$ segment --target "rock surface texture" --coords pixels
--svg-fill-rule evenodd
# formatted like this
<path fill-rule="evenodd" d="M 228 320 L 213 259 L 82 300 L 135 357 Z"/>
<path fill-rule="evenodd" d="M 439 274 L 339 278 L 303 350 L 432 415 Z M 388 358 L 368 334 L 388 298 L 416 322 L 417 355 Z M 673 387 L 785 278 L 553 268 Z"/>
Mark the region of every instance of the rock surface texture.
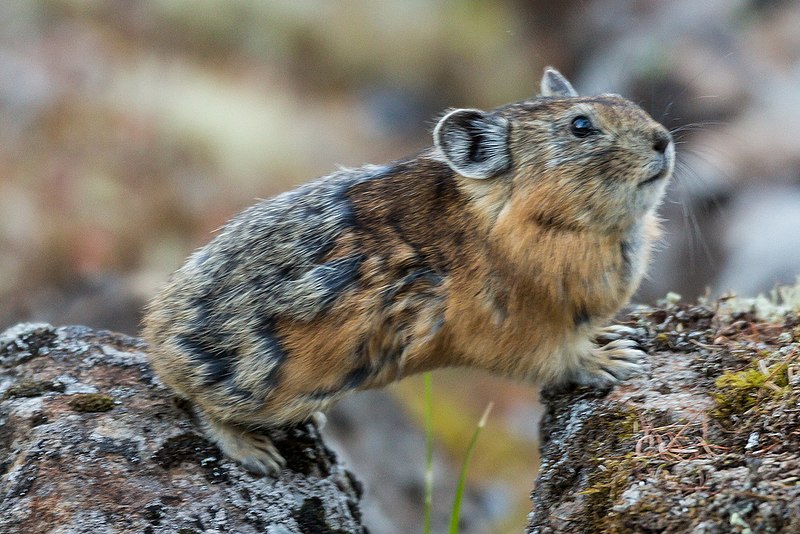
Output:
<path fill-rule="evenodd" d="M 755 533 L 800 532 L 800 331 L 796 311 L 761 321 L 752 311 L 723 313 L 724 303 L 712 306 L 669 306 L 664 309 L 638 309 L 622 321 L 637 330 L 639 341 L 649 354 L 646 373 L 607 393 L 580 389 L 545 393 L 542 398 L 549 408 L 543 424 L 542 467 L 533 495 L 533 510 L 529 518 L 528 533 Z"/>
<path fill-rule="evenodd" d="M 272 434 L 288 463 L 278 479 L 254 477 L 220 455 L 220 451 L 201 436 L 188 411 L 152 374 L 145 357 L 146 346 L 139 339 L 77 327 L 56 328 L 45 324 L 21 324 L 0 334 L 0 531 L 7 534 L 108 532 L 179 533 L 345 533 L 365 531 L 360 523 L 360 483 L 342 467 L 321 440 L 317 429 L 312 423 Z"/>

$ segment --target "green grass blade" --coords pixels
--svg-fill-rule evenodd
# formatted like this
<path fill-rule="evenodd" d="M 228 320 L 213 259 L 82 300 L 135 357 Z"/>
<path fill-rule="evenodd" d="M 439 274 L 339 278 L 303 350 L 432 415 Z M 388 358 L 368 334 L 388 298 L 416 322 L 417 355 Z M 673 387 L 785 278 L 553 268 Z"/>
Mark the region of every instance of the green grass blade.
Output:
<path fill-rule="evenodd" d="M 425 372 L 424 377 L 425 415 L 426 450 L 425 471 L 425 492 L 424 515 L 424 534 L 431 534 L 432 506 L 433 478 L 433 422 L 432 377 L 431 372 Z"/>
<path fill-rule="evenodd" d="M 452 508 L 449 532 L 452 534 L 457 534 L 462 500 L 466 482 L 467 469 L 479 435 L 484 426 L 493 406 L 491 401 L 487 406 L 474 432 L 468 447 L 461 469 L 460 475 Z"/>

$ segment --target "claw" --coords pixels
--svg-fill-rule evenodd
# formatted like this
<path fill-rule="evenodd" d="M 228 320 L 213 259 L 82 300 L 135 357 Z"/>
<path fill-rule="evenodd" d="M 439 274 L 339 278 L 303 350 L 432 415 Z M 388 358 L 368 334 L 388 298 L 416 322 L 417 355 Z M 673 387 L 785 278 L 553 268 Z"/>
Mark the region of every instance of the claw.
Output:
<path fill-rule="evenodd" d="M 581 366 L 575 375 L 575 381 L 580 384 L 601 387 L 612 386 L 642 371 L 641 364 L 646 355 L 639 347 L 638 342 L 626 338 L 618 337 L 599 347 L 595 347 L 582 359 Z M 618 326 L 613 328 L 614 333 L 620 333 L 630 329 Z M 609 330 L 605 328 L 604 333 Z"/>
<path fill-rule="evenodd" d="M 607 342 L 616 340 L 627 337 L 631 337 L 636 335 L 636 330 L 630 327 L 622 325 L 609 325 L 598 332 L 594 338 L 599 342 Z"/>
<path fill-rule="evenodd" d="M 606 350 L 611 350 L 611 351 L 620 349 L 624 350 L 625 349 L 638 347 L 639 345 L 635 340 L 629 339 L 617 339 L 612 341 L 605 345 Z"/>
<path fill-rule="evenodd" d="M 204 418 L 206 433 L 220 448 L 225 455 L 238 462 L 246 469 L 254 474 L 265 475 L 276 475 L 287 463 L 274 445 L 270 437 L 265 435 L 246 430 L 239 426 L 210 419 Z"/>

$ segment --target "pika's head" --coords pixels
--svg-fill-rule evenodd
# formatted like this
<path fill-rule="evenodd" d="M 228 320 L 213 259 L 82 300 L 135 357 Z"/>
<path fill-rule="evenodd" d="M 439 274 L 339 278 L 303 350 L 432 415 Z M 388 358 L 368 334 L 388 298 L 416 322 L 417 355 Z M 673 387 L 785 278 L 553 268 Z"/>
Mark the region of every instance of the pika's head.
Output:
<path fill-rule="evenodd" d="M 477 196 L 490 194 L 497 202 L 510 203 L 532 220 L 544 225 L 578 229 L 609 229 L 628 226 L 658 205 L 674 166 L 675 150 L 670 133 L 633 102 L 613 94 L 581 98 L 566 79 L 554 69 L 547 67 L 542 78 L 540 94 L 534 98 L 488 111 L 473 109 L 457 109 L 449 112 L 438 123 L 434 131 L 435 144 L 447 164 L 464 179 L 465 186 Z"/>

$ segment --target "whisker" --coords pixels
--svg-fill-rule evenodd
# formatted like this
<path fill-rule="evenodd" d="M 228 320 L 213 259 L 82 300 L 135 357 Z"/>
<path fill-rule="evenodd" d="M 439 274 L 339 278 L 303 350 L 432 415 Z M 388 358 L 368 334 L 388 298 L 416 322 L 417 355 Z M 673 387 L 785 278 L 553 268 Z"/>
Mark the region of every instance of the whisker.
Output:
<path fill-rule="evenodd" d="M 684 225 L 688 230 L 687 239 L 689 270 L 696 271 L 699 265 L 698 251 L 702 251 L 702 255 L 712 270 L 716 267 L 717 263 L 708 240 L 703 231 L 697 211 L 698 206 L 696 202 L 690 202 L 691 198 L 696 196 L 691 194 L 686 186 L 689 177 L 696 183 L 711 185 L 704 177 L 694 170 L 686 159 L 687 155 L 691 158 L 705 159 L 703 155 L 696 150 L 682 153 L 680 160 L 676 161 L 675 177 L 677 184 L 682 184 L 683 191 L 678 193 L 680 197 L 672 200 L 671 204 L 680 204 Z M 711 210 L 722 213 L 724 208 L 720 203 L 719 196 L 712 192 L 714 188 L 705 187 L 700 189 L 706 189 L 706 201 L 707 213 L 711 214 Z M 691 189 L 698 189 L 694 185 Z M 725 174 L 720 171 L 720 176 Z M 714 167 L 712 162 L 710 167 Z"/>

